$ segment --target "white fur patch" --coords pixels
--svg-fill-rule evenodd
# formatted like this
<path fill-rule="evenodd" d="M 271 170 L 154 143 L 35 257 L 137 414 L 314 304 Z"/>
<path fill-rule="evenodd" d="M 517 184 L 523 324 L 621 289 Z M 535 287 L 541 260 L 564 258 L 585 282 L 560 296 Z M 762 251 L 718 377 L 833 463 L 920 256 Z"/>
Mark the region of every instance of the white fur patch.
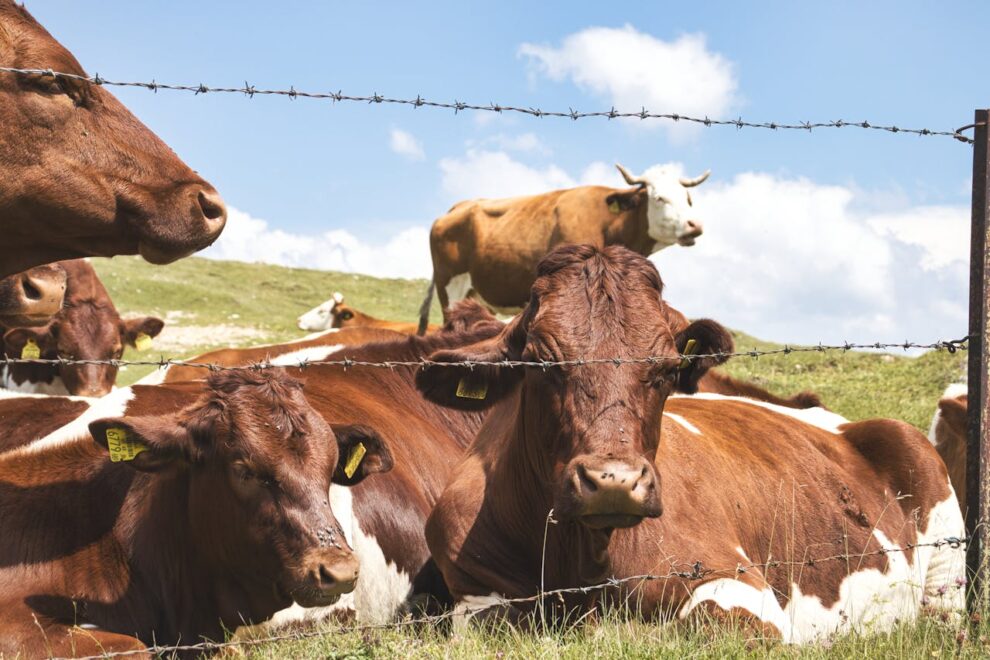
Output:
<path fill-rule="evenodd" d="M 472 287 L 472 281 L 469 273 L 462 273 L 451 278 L 445 288 L 448 297 L 448 301 L 450 305 L 467 297 L 468 293 Z"/>
<path fill-rule="evenodd" d="M 691 395 L 674 394 L 669 398 L 688 398 L 721 401 L 734 401 L 764 408 L 800 421 L 835 434 L 839 434 L 839 426 L 849 423 L 847 419 L 837 414 L 820 407 L 801 409 L 796 409 L 748 398 L 722 395 L 715 393 L 698 393 Z"/>
<path fill-rule="evenodd" d="M 309 331 L 320 331 L 329 329 L 333 321 L 332 311 L 336 305 L 336 300 L 330 299 L 306 312 L 297 319 L 297 324 L 300 330 Z"/>
<path fill-rule="evenodd" d="M 117 389 L 102 398 L 92 400 L 92 405 L 76 419 L 28 445 L 12 450 L 10 454 L 19 453 L 38 452 L 57 446 L 81 439 L 90 439 L 88 426 L 91 422 L 108 417 L 117 417 L 123 415 L 127 409 L 127 405 L 135 396 L 131 387 Z"/>
<path fill-rule="evenodd" d="M 30 394 L 36 394 L 50 396 L 63 396 L 70 395 L 61 377 L 56 376 L 51 383 L 27 381 L 19 384 L 14 381 L 9 372 L 9 366 L 5 366 L 0 369 L 0 387 L 15 393 Z"/>
<path fill-rule="evenodd" d="M 673 413 L 664 412 L 663 415 L 673 420 L 690 432 L 697 435 L 702 435 L 701 431 L 694 425 L 685 419 L 683 416 Z"/>
<path fill-rule="evenodd" d="M 484 611 L 500 605 L 504 602 L 505 598 L 496 592 L 493 592 L 487 596 L 468 595 L 457 601 L 453 610 L 452 618 L 455 632 L 462 632 L 467 626 L 472 617 Z"/>
<path fill-rule="evenodd" d="M 337 343 L 332 345 L 309 347 L 281 355 L 271 359 L 270 364 L 277 366 L 296 366 L 304 361 L 309 362 L 317 362 L 325 359 L 332 354 L 345 346 Z"/>
<path fill-rule="evenodd" d="M 683 620 L 700 604 L 706 602 L 713 602 L 722 609 L 727 611 L 733 608 L 743 608 L 762 621 L 771 624 L 779 630 L 784 641 L 792 641 L 791 623 L 769 588 L 758 589 L 739 580 L 727 578 L 720 578 L 700 584 L 692 591 L 690 599 L 680 610 L 678 617 Z"/>

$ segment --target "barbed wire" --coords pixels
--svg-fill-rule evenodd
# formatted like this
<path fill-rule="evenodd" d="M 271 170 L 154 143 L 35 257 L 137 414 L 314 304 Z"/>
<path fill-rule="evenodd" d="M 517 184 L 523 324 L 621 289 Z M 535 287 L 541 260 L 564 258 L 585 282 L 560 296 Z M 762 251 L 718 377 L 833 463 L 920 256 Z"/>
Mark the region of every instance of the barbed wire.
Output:
<path fill-rule="evenodd" d="M 443 362 L 426 359 L 410 360 L 365 361 L 348 358 L 333 360 L 318 360 L 302 359 L 292 362 L 267 360 L 250 364 L 230 365 L 162 357 L 156 360 L 37 358 L 0 358 L 0 366 L 29 365 L 62 366 L 74 365 L 137 366 L 150 366 L 159 368 L 178 367 L 202 368 L 212 371 L 255 371 L 276 368 L 306 368 L 318 365 L 348 368 L 371 368 L 428 367 L 473 369 L 479 367 L 520 368 L 537 368 L 541 369 L 603 365 L 657 364 L 674 361 L 681 362 L 710 358 L 719 360 L 742 357 L 756 358 L 770 356 L 810 353 L 845 352 L 856 350 L 924 349 L 928 350 L 967 351 L 969 336 L 954 340 L 940 340 L 929 343 L 901 342 L 845 343 L 829 345 L 821 343 L 810 346 L 784 346 L 776 349 L 694 354 L 678 354 L 670 356 L 595 358 L 552 361 L 501 360 L 491 361 L 469 360 L 453 362 Z M 347 350 L 347 345 L 335 350 Z M 247 346 L 244 350 L 257 350 Z M 354 345 L 355 350 L 362 345 Z M 318 347 L 310 345 L 304 348 Z"/>
<path fill-rule="evenodd" d="M 596 584 L 541 591 L 533 595 L 513 598 L 491 596 L 486 603 L 466 606 L 439 614 L 419 617 L 408 617 L 385 623 L 349 625 L 339 625 L 333 629 L 326 628 L 269 635 L 264 637 L 237 639 L 221 642 L 205 641 L 191 644 L 155 645 L 142 649 L 103 653 L 99 655 L 78 657 L 74 660 L 98 660 L 102 658 L 124 657 L 142 654 L 170 655 L 175 653 L 216 651 L 228 648 L 254 646 L 282 642 L 302 641 L 335 633 L 363 633 L 382 630 L 390 630 L 423 625 L 435 625 L 457 617 L 473 616 L 493 608 L 537 604 L 549 598 L 561 598 L 568 595 L 587 595 L 597 591 L 618 588 L 629 584 L 674 579 L 698 581 L 717 575 L 740 575 L 759 568 L 764 570 L 788 565 L 807 567 L 831 561 L 847 561 L 902 552 L 928 547 L 935 549 L 946 547 L 957 549 L 968 543 L 967 537 L 948 536 L 931 541 L 886 547 L 873 551 L 838 554 L 816 559 L 792 560 L 774 560 L 744 564 L 722 569 L 708 568 L 700 561 L 680 563 L 688 568 L 681 570 L 672 570 L 664 574 L 642 574 L 620 578 L 613 577 Z M 945 585 L 945 590 L 953 587 L 960 589 L 967 587 L 966 578 L 960 578 L 952 585 Z"/>
<path fill-rule="evenodd" d="M 22 75 L 39 75 L 70 79 L 102 86 L 142 88 L 156 93 L 160 90 L 190 92 L 196 95 L 212 93 L 240 94 L 250 98 L 256 96 L 282 96 L 293 100 L 299 98 L 369 104 L 405 105 L 414 108 L 423 107 L 452 110 L 456 114 L 463 111 L 521 114 L 539 118 L 548 117 L 576 120 L 590 118 L 656 120 L 691 123 L 708 127 L 717 126 L 731 126 L 739 129 L 746 128 L 811 131 L 815 129 L 851 127 L 893 133 L 948 137 L 971 145 L 974 141 L 957 130 L 936 130 L 925 128 L 905 128 L 895 125 L 876 124 L 868 121 L 847 121 L 842 119 L 825 121 L 801 121 L 793 123 L 784 123 L 772 121 L 748 121 L 741 119 L 714 119 L 707 116 L 698 117 L 677 113 L 664 113 L 652 112 L 643 107 L 638 111 L 617 111 L 613 105 L 608 111 L 544 110 L 539 108 L 508 105 L 491 102 L 485 105 L 454 100 L 449 102 L 430 100 L 418 95 L 413 99 L 389 97 L 376 93 L 369 95 L 354 95 L 338 92 L 320 92 L 297 90 L 292 86 L 288 89 L 275 89 L 259 88 L 245 81 L 243 87 L 225 87 L 209 86 L 202 83 L 193 85 L 171 83 L 110 80 L 98 75 L 88 76 L 45 69 L 26 69 L 0 66 L 0 72 Z"/>

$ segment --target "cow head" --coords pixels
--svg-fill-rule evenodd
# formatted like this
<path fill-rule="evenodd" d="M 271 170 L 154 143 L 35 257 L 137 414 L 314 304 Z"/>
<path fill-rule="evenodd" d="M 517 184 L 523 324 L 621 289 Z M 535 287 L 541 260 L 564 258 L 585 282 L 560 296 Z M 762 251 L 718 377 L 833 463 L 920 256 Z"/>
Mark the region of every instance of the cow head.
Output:
<path fill-rule="evenodd" d="M 42 75 L 0 73 L 0 160 L 4 165 L 4 180 L 18 182 L 0 192 L 0 224 L 4 237 L 0 250 L 0 275 L 38 264 L 72 257 L 139 253 L 152 263 L 165 264 L 204 248 L 217 239 L 226 222 L 226 207 L 215 189 L 194 172 L 104 88 L 80 80 Z M 86 76 L 78 61 L 20 6 L 9 0 L 0 0 L 0 66 L 28 69 L 50 70 Z"/>
<path fill-rule="evenodd" d="M 647 206 L 646 211 L 649 235 L 655 242 L 654 252 L 674 244 L 690 247 L 703 232 L 702 223 L 694 216 L 692 196 L 689 189 L 702 183 L 710 176 L 710 170 L 695 178 L 680 177 L 668 167 L 654 166 L 639 176 L 634 176 L 620 164 L 615 164 L 626 182 L 639 188 L 638 194 L 631 200 L 609 198 L 606 202 L 613 208 L 622 208 L 643 201 Z"/>
<path fill-rule="evenodd" d="M 673 328 L 661 297 L 662 283 L 656 268 L 646 259 L 622 247 L 569 246 L 555 249 L 541 262 L 528 307 L 495 337 L 464 348 L 437 352 L 428 359 L 438 362 L 525 360 L 530 361 L 586 361 L 583 365 L 540 368 L 514 368 L 480 365 L 473 368 L 431 367 L 418 371 L 416 384 L 427 398 L 439 404 L 470 410 L 482 410 L 518 391 L 518 399 L 507 399 L 507 406 L 517 402 L 517 431 L 525 461 L 537 474 L 547 478 L 556 515 L 595 528 L 625 527 L 661 514 L 659 479 L 654 464 L 658 446 L 662 407 L 671 391 L 694 392 L 704 371 L 725 358 L 707 357 L 684 361 L 678 355 L 686 351 L 700 355 L 731 352 L 732 339 L 720 325 L 708 319 Z M 649 358 L 656 360 L 615 365 L 612 358 Z"/>
<path fill-rule="evenodd" d="M 0 326 L 12 327 L 23 326 L 35 326 L 46 323 L 61 309 L 66 288 L 66 271 L 56 263 L 36 267 L 24 272 L 0 279 Z"/>
<path fill-rule="evenodd" d="M 188 492 L 189 533 L 194 552 L 218 578 L 235 580 L 251 603 L 266 603 L 257 616 L 267 616 L 294 600 L 304 606 L 327 605 L 354 588 L 359 565 L 332 510 L 328 495 L 331 482 L 352 485 L 370 474 L 391 469 L 392 457 L 379 436 L 369 428 L 349 426 L 332 428 L 306 401 L 302 383 L 275 369 L 264 373 L 228 372 L 209 376 L 207 394 L 193 405 L 177 413 L 151 417 L 128 417 L 98 420 L 89 426 L 93 438 L 113 455 L 115 451 L 129 451 L 133 458 L 120 464 L 139 471 L 161 473 L 162 478 L 181 480 Z"/>
<path fill-rule="evenodd" d="M 333 328 L 339 328 L 338 320 L 343 321 L 352 319 L 354 315 L 350 312 L 348 318 L 343 318 L 343 314 L 338 312 L 338 307 L 343 307 L 343 294 L 335 291 L 331 298 L 297 318 L 297 324 L 300 330 L 315 332 L 323 331 Z"/>
<path fill-rule="evenodd" d="M 38 347 L 43 359 L 64 359 L 70 361 L 97 361 L 103 364 L 60 364 L 55 367 L 69 395 L 100 397 L 109 393 L 115 384 L 119 366 L 104 363 L 120 359 L 126 345 L 135 346 L 142 335 L 153 339 L 163 330 L 164 323 L 160 318 L 150 316 L 123 320 L 108 299 L 104 303 L 81 301 L 66 307 L 46 326 L 39 328 L 14 328 L 5 333 L 3 337 L 5 354 L 13 358 L 21 357 L 25 346 L 30 340 Z"/>

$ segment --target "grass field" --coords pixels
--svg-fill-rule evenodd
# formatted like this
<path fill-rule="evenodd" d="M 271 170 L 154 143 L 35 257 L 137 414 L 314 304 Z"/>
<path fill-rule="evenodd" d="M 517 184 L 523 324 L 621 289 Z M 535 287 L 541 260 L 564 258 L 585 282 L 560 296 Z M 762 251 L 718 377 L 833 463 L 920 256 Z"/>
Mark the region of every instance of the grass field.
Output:
<path fill-rule="evenodd" d="M 127 257 L 93 261 L 122 314 L 156 314 L 168 320 L 168 327 L 152 350 L 139 354 L 131 350 L 125 358 L 189 357 L 218 346 L 278 342 L 303 336 L 295 326 L 295 317 L 340 290 L 351 305 L 377 317 L 413 321 L 426 288 L 426 281 L 386 280 L 364 276 L 190 258 L 161 269 Z M 248 655 L 267 658 L 398 657 L 500 658 L 505 657 L 583 658 L 588 657 L 738 657 L 755 653 L 772 657 L 988 657 L 987 624 L 966 625 L 926 618 L 882 635 L 844 637 L 804 649 L 754 642 L 737 631 L 713 625 L 700 630 L 655 626 L 625 621 L 601 621 L 550 634 L 525 633 L 512 630 L 492 632 L 470 631 L 452 636 L 434 627 L 349 632 L 327 627 L 326 634 L 301 640 L 261 644 L 244 649 Z M 736 358 L 725 367 L 734 375 L 754 381 L 781 395 L 807 389 L 819 393 L 830 408 L 852 419 L 891 417 L 905 420 L 926 432 L 937 400 L 946 385 L 960 377 L 967 353 L 940 351 L 916 358 L 876 353 L 806 353 L 758 358 Z M 736 332 L 737 350 L 768 349 L 779 346 Z M 121 384 L 131 383 L 151 369 L 133 367 L 121 374 Z"/>

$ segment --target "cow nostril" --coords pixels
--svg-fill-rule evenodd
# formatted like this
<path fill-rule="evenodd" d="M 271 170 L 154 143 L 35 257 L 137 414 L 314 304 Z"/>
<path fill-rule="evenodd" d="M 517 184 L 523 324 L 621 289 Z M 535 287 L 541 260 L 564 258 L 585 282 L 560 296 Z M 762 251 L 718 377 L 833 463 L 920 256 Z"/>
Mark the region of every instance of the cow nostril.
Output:
<path fill-rule="evenodd" d="M 327 568 L 326 566 L 321 564 L 319 570 L 319 577 L 321 585 L 325 587 L 330 586 L 336 583 L 336 579 Z"/>
<path fill-rule="evenodd" d="M 43 295 L 41 292 L 30 279 L 26 278 L 22 282 L 22 287 L 25 298 L 32 301 L 38 301 L 42 299 Z"/>
<path fill-rule="evenodd" d="M 198 202 L 205 218 L 209 221 L 216 221 L 225 219 L 226 213 L 225 205 L 217 193 L 201 190 L 198 195 Z"/>
<path fill-rule="evenodd" d="M 592 477 L 588 473 L 586 469 L 581 465 L 576 466 L 576 473 L 579 481 L 579 485 L 591 492 L 594 492 L 598 490 L 598 485 Z"/>

